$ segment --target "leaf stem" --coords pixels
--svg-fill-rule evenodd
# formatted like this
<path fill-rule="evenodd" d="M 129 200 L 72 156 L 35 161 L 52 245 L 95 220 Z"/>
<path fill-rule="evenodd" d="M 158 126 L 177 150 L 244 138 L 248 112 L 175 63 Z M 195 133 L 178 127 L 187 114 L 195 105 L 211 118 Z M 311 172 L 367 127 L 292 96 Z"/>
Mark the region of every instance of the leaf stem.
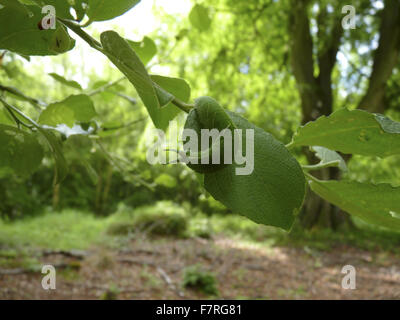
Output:
<path fill-rule="evenodd" d="M 113 86 L 122 81 L 126 79 L 126 77 L 125 76 L 113 81 L 108 83 L 86 94 L 89 96 L 92 96 L 100 93 Z"/>
<path fill-rule="evenodd" d="M 141 177 L 130 172 L 121 166 L 116 160 L 104 147 L 100 141 L 96 141 L 96 142 L 100 149 L 112 164 L 122 173 L 127 173 L 130 175 L 140 183 L 144 186 L 148 188 L 149 190 L 154 191 L 154 185 L 152 184 L 150 184 L 143 180 Z"/>
<path fill-rule="evenodd" d="M 305 176 L 314 181 L 318 181 L 319 180 L 307 172 L 304 172 Z"/>
<path fill-rule="evenodd" d="M 80 37 L 86 42 L 93 48 L 103 53 L 104 53 L 101 43 L 96 40 L 83 30 L 82 29 L 80 25 L 72 21 L 66 19 L 58 18 L 57 18 L 63 25 L 70 29 L 76 34 Z"/>
<path fill-rule="evenodd" d="M 171 102 L 183 111 L 187 113 L 189 113 L 191 109 L 195 108 L 194 107 L 194 105 L 188 104 L 182 101 L 175 97 L 174 98 Z"/>
<path fill-rule="evenodd" d="M 291 149 L 293 148 L 293 141 L 292 141 L 284 146 L 286 147 L 286 148 L 290 150 Z"/>
<path fill-rule="evenodd" d="M 35 121 L 31 119 L 15 107 L 7 103 L 4 99 L 0 97 L 0 101 L 6 109 L 11 115 L 14 121 L 16 122 L 17 126 L 22 125 L 30 129 L 37 128 L 39 128 L 39 126 Z M 29 121 L 32 125 L 29 125 L 25 123 L 19 119 L 15 116 L 14 112 L 25 119 L 25 120 Z"/>
<path fill-rule="evenodd" d="M 32 104 L 36 109 L 41 110 L 42 110 L 42 107 L 39 105 L 41 104 L 43 105 L 44 103 L 34 98 L 27 96 L 16 88 L 12 87 L 4 86 L 0 84 L 0 90 L 3 91 L 8 92 L 25 100 Z"/>
<path fill-rule="evenodd" d="M 112 127 L 105 127 L 104 126 L 103 131 L 117 130 L 127 128 L 136 124 L 144 121 L 148 119 L 148 117 L 144 117 L 130 122 L 129 123 L 118 126 Z"/>
<path fill-rule="evenodd" d="M 334 160 L 336 161 L 324 162 L 326 163 L 320 162 L 319 164 L 311 165 L 303 165 L 301 166 L 304 171 L 309 171 L 318 170 L 324 168 L 331 167 L 335 167 L 339 166 L 340 162 L 339 160 Z"/>

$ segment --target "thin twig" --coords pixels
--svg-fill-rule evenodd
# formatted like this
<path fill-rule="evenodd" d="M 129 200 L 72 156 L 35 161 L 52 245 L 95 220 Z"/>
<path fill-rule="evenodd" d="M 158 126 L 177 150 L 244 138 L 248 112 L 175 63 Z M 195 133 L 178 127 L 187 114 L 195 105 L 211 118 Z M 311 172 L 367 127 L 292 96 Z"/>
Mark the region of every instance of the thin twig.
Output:
<path fill-rule="evenodd" d="M 8 92 L 23 99 L 27 101 L 35 107 L 36 109 L 41 110 L 42 110 L 42 107 L 39 105 L 45 106 L 46 104 L 42 102 L 37 99 L 30 97 L 26 95 L 16 88 L 2 85 L 0 83 L 0 90 L 3 91 Z"/>
<path fill-rule="evenodd" d="M 105 91 L 105 90 L 109 88 L 126 79 L 126 77 L 122 77 L 114 81 L 108 83 L 86 94 L 89 96 L 92 96 Z"/>
<path fill-rule="evenodd" d="M 83 30 L 82 30 L 80 25 L 79 25 L 74 22 L 64 19 L 58 18 L 58 20 L 71 30 L 85 41 L 93 48 L 107 56 L 113 56 L 114 58 L 113 54 L 104 50 L 100 42 L 99 42 L 93 38 Z M 173 96 L 174 97 L 172 101 L 171 102 L 176 106 L 185 112 L 188 113 L 194 106 L 186 103 Z M 155 87 L 160 87 L 153 80 L 152 82 Z"/>
<path fill-rule="evenodd" d="M 303 170 L 307 171 L 318 170 L 323 168 L 332 167 L 337 167 L 340 163 L 339 159 L 334 161 L 327 162 L 325 163 L 321 162 L 317 164 L 313 165 L 303 165 L 301 166 Z"/>
<path fill-rule="evenodd" d="M 175 292 L 178 296 L 183 298 L 184 297 L 184 293 L 177 289 L 176 287 L 169 276 L 168 275 L 161 267 L 156 267 L 157 270 L 160 275 L 164 280 L 173 292 Z"/>

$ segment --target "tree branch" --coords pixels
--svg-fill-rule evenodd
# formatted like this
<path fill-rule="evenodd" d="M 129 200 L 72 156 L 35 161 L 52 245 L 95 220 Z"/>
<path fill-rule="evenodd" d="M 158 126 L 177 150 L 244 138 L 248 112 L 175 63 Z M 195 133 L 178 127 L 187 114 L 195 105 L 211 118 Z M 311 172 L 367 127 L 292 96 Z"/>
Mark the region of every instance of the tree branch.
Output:
<path fill-rule="evenodd" d="M 290 19 L 290 24 L 289 31 L 291 38 L 290 44 L 291 48 L 291 64 L 293 69 L 293 73 L 296 79 L 300 94 L 302 103 L 303 123 L 313 120 L 312 113 L 316 109 L 318 98 L 316 94 L 316 80 L 314 77 L 313 44 L 310 32 L 309 21 L 307 10 L 309 0 L 292 0 L 291 3 L 292 7 Z"/>
<path fill-rule="evenodd" d="M 364 109 L 371 112 L 377 112 L 382 113 L 385 111 L 384 100 L 386 84 L 399 60 L 400 44 L 400 1 L 396 0 L 385 0 L 385 5 L 381 17 L 380 35 L 379 44 L 374 54 L 373 69 L 370 77 L 369 86 L 366 93 L 359 103 L 358 108 Z"/>
<path fill-rule="evenodd" d="M 334 17 L 334 21 L 332 26 L 330 29 L 327 27 L 328 21 L 327 17 L 328 13 L 326 5 L 321 8 L 318 17 L 318 40 L 327 39 L 327 41 L 320 46 L 318 52 L 318 58 L 319 74 L 317 78 L 320 92 L 319 93 L 322 104 L 322 113 L 326 115 L 332 112 L 333 101 L 332 92 L 332 71 L 336 63 L 336 58 L 340 45 L 341 39 L 343 34 L 343 30 L 340 17 Z"/>

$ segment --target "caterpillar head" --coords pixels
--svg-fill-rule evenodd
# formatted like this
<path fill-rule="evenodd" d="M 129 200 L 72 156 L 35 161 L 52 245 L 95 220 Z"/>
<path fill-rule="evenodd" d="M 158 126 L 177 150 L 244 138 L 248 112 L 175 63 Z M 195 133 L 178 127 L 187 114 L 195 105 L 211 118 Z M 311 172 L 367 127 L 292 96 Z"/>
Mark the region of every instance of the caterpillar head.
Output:
<path fill-rule="evenodd" d="M 233 139 L 232 140 L 233 135 L 232 131 L 235 126 L 231 119 L 222 107 L 212 97 L 201 97 L 195 100 L 195 107 L 190 111 L 185 124 L 185 129 L 191 129 L 196 132 L 198 139 L 198 148 L 197 152 L 191 152 L 188 158 L 191 163 L 187 164 L 190 168 L 199 173 L 204 173 L 213 172 L 222 169 L 225 165 L 225 144 L 230 144 L 231 159 L 232 159 Z M 216 148 L 219 148 L 219 164 L 213 164 L 213 156 L 217 150 Z M 208 148 L 202 149 L 202 139 L 209 139 Z M 190 152 L 186 144 L 189 139 L 184 140 L 184 152 Z M 208 159 L 208 164 L 204 163 L 203 159 Z M 193 163 L 195 158 L 197 159 L 197 164 Z M 205 133 L 202 129 L 209 129 Z"/>

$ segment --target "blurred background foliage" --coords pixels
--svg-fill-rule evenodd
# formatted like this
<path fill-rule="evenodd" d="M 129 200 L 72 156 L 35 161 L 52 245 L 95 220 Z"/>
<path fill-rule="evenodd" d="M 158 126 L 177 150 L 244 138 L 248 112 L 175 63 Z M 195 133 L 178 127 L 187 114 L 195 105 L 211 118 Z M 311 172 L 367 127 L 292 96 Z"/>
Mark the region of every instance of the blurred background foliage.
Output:
<path fill-rule="evenodd" d="M 121 204 L 132 209 L 150 205 L 162 200 L 172 200 L 178 204 L 188 203 L 206 215 L 230 213 L 202 189 L 193 172 L 182 165 L 149 165 L 146 161 L 145 141 L 152 126 L 145 109 L 132 86 L 126 80 L 118 81 L 121 75 L 107 60 L 98 56 L 83 43 L 77 40 L 76 53 L 44 58 L 26 58 L 7 52 L 1 59 L 0 83 L 19 88 L 27 95 L 48 102 L 61 100 L 70 95 L 79 93 L 79 89 L 63 85 L 47 74 L 53 72 L 77 81 L 92 98 L 97 114 L 96 121 L 103 129 L 96 140 L 83 135 L 64 137 L 63 147 L 69 166 L 69 174 L 61 185 L 53 187 L 54 165 L 51 156 L 47 155 L 40 169 L 29 178 L 8 175 L 0 177 L 0 215 L 5 221 L 40 215 L 51 207 L 57 211 L 73 207 L 103 217 L 115 212 Z M 302 122 L 301 102 L 290 62 L 290 14 L 292 2 L 288 0 L 274 1 L 215 0 L 197 2 L 208 8 L 211 22 L 206 31 L 197 28 L 189 22 L 189 12 L 170 13 L 163 7 L 163 1 L 155 1 L 150 9 L 157 24 L 150 33 L 142 34 L 140 24 L 122 25 L 117 20 L 108 24 L 94 24 L 87 29 L 96 38 L 107 27 L 117 30 L 128 38 L 138 41 L 144 36 L 151 37 L 156 47 L 156 55 L 147 63 L 151 73 L 183 78 L 191 85 L 193 98 L 203 95 L 213 96 L 226 108 L 239 113 L 283 142 L 288 143 L 296 129 Z M 335 68 L 332 73 L 333 110 L 344 107 L 355 109 L 368 86 L 368 78 L 372 71 L 373 53 L 379 38 L 379 18 L 383 4 L 381 0 L 353 0 L 359 19 L 356 30 L 346 30 L 343 34 Z M 348 177 L 360 181 L 385 182 L 400 186 L 400 157 L 393 156 L 384 160 L 355 156 L 350 160 Z M 308 6 L 314 49 L 322 48 L 329 39 L 329 32 L 317 29 L 318 9 L 324 6 L 328 8 L 325 24 L 328 30 L 340 14 L 341 1 L 314 1 Z M 387 83 L 385 98 L 387 116 L 400 121 L 400 73 L 398 63 Z M 16 99 L 9 99 L 33 118 L 38 114 L 30 104 Z M 114 80 L 119 83 L 103 90 L 95 91 Z M 296 154 L 303 163 L 307 160 L 299 149 Z M 190 1 L 184 1 L 188 11 L 194 4 Z M 7 116 L 0 111 L 2 122 L 7 122 Z M 124 16 L 134 15 L 134 10 Z"/>

